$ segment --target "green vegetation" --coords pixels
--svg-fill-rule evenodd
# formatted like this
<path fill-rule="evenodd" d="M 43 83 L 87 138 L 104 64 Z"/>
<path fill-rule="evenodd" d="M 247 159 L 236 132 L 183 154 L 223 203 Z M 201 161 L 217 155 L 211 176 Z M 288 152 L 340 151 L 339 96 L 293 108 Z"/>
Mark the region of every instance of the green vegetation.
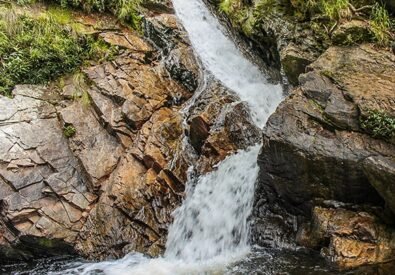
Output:
<path fill-rule="evenodd" d="M 351 16 L 351 12 L 349 7 L 349 3 L 350 4 L 348 0 L 321 0 L 318 4 L 318 6 L 323 15 L 331 19 L 332 20 L 339 20 L 342 18 L 346 18 Z"/>
<path fill-rule="evenodd" d="M 390 139 L 395 137 L 395 117 L 392 117 L 386 114 L 385 112 L 377 110 L 370 110 L 367 117 L 361 118 L 361 126 L 363 130 L 364 130 L 376 138 Z"/>
<path fill-rule="evenodd" d="M 70 138 L 76 134 L 76 130 L 74 126 L 70 124 L 63 126 L 63 133 L 66 138 Z"/>
<path fill-rule="evenodd" d="M 357 33 L 355 35 L 353 29 L 351 34 L 344 37 L 345 41 L 340 42 L 344 45 L 350 45 L 374 40 L 379 46 L 386 46 L 390 43 L 391 23 L 390 16 L 384 6 L 372 0 L 257 0 L 250 4 L 246 4 L 246 1 L 240 0 L 221 0 L 219 3 L 219 10 L 229 16 L 233 24 L 239 26 L 248 37 L 253 34 L 255 30 L 259 30 L 258 24 L 273 14 L 296 21 L 303 24 L 308 23 L 315 36 L 322 40 L 331 42 L 331 37 L 334 31 L 344 22 L 353 19 L 364 20 L 368 22 L 366 31 L 368 35 L 364 35 L 362 27 L 356 26 Z M 333 43 L 339 44 L 339 40 Z"/>
<path fill-rule="evenodd" d="M 391 24 L 388 12 L 386 9 L 378 4 L 375 4 L 372 10 L 370 25 L 371 23 L 371 30 L 375 37 L 377 41 L 380 45 L 384 46 L 389 44 L 390 34 L 389 36 Z"/>
<path fill-rule="evenodd" d="M 86 107 L 90 105 L 91 101 L 90 94 L 89 96 L 88 89 L 89 89 L 85 75 L 81 72 L 77 72 L 73 77 L 73 85 L 75 88 L 75 90 L 73 94 L 73 98 L 74 100 L 78 100 L 80 101 L 82 105 Z"/>
<path fill-rule="evenodd" d="M 114 60 L 114 59 L 119 52 L 119 48 L 115 46 L 110 45 L 103 40 L 101 39 L 96 39 L 91 36 L 85 36 L 87 48 L 86 46 L 86 49 L 84 59 L 89 60 L 94 60 L 100 62 Z"/>
<path fill-rule="evenodd" d="M 130 24 L 134 29 L 141 30 L 141 21 L 142 17 L 140 11 L 140 7 L 143 1 L 144 0 L 55 0 L 63 7 L 70 7 L 81 8 L 89 12 L 94 11 L 103 12 L 107 11 L 112 13 L 118 17 L 118 18 L 126 23 Z"/>
<path fill-rule="evenodd" d="M 54 21 L 52 17 L 48 16 L 41 16 L 34 18 L 24 15 L 18 15 L 10 9 L 0 11 L 0 93 L 7 94 L 14 85 L 26 83 L 31 84 L 37 84 L 44 83 L 72 70 L 81 64 L 81 56 L 83 52 L 83 45 L 78 41 L 78 37 L 72 35 Z"/>
<path fill-rule="evenodd" d="M 9 95 L 13 87 L 17 84 L 44 84 L 55 79 L 64 74 L 72 72 L 82 65 L 84 60 L 95 60 L 100 62 L 106 60 L 112 59 L 118 51 L 117 47 L 110 46 L 101 39 L 96 39 L 91 36 L 80 34 L 66 24 L 71 21 L 71 15 L 69 12 L 53 8 L 47 13 L 34 16 L 26 13 L 16 13 L 12 7 L 0 7 L 0 94 Z"/>
<path fill-rule="evenodd" d="M 64 8 L 69 7 L 77 8 L 81 8 L 86 11 L 89 12 L 95 11 L 100 12 L 109 12 L 113 14 L 126 23 L 130 24 L 134 29 L 140 30 L 141 26 L 141 21 L 142 17 L 140 11 L 141 5 L 145 0 L 48 0 L 51 2 L 55 2 L 59 4 Z M 39 0 L 16 0 L 15 2 L 20 5 L 26 5 L 41 1 Z"/>

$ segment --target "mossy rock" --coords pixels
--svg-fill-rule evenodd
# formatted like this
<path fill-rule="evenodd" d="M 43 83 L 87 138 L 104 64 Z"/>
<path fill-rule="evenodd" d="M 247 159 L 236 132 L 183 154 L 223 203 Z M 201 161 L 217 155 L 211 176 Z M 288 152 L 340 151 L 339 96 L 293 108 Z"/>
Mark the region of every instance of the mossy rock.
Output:
<path fill-rule="evenodd" d="M 362 43 L 368 41 L 372 40 L 372 35 L 370 31 L 368 23 L 364 21 L 358 20 L 353 20 L 344 23 L 337 28 L 334 32 L 332 36 L 332 42 L 337 45 L 353 45 Z"/>

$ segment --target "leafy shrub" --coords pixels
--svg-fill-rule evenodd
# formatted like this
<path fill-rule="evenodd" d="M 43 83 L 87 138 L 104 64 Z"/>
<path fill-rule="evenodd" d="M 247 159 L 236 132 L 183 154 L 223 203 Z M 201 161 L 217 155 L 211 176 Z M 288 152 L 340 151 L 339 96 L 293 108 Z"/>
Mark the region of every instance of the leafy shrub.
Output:
<path fill-rule="evenodd" d="M 324 15 L 331 19 L 332 20 L 340 20 L 338 19 L 349 17 L 351 14 L 349 7 L 349 1 L 347 0 L 321 0 L 320 5 L 320 9 Z"/>
<path fill-rule="evenodd" d="M 95 60 L 99 62 L 113 60 L 115 57 L 119 52 L 119 48 L 116 46 L 110 45 L 107 43 L 102 39 L 96 39 L 91 36 L 85 37 L 86 41 L 86 49 L 84 59 L 89 60 Z"/>
<path fill-rule="evenodd" d="M 367 117 L 361 119 L 361 125 L 362 129 L 363 129 L 374 137 L 377 138 L 391 139 L 391 138 L 395 137 L 395 117 L 391 117 L 382 111 L 376 110 L 370 110 Z"/>
<path fill-rule="evenodd" d="M 324 16 L 333 21 L 335 21 L 351 16 L 350 6 L 349 8 L 350 3 L 349 0 L 293 0 L 292 5 L 297 12 L 310 15 L 315 14 L 319 14 Z"/>

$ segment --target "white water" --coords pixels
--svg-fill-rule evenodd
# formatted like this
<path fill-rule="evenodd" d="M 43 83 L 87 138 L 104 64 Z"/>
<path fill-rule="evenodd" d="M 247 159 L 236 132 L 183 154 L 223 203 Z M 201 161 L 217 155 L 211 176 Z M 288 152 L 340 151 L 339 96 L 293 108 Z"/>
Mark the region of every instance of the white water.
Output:
<path fill-rule="evenodd" d="M 164 257 L 153 259 L 149 259 L 140 254 L 131 254 L 120 260 L 90 264 L 85 264 L 70 270 L 68 274 L 94 274 L 98 270 L 105 274 L 121 275 L 126 274 L 146 274 L 150 275 L 171 274 L 202 274 L 224 272 L 228 264 L 242 258 L 249 252 L 248 237 L 249 228 L 247 219 L 251 212 L 254 192 L 254 187 L 258 172 L 256 161 L 260 145 L 257 145 L 247 150 L 241 151 L 221 162 L 215 171 L 199 178 L 196 185 L 192 182 L 187 183 L 187 189 L 186 198 L 181 207 L 174 212 L 174 222 L 169 229 L 168 241 L 166 245 L 166 252 Z M 225 35 L 223 29 L 201 0 L 173 0 L 174 5 L 177 15 L 187 31 L 196 54 L 200 58 L 205 69 L 212 73 L 221 82 L 236 93 L 242 101 L 246 102 L 250 109 L 254 122 L 261 128 L 282 99 L 282 91 L 280 85 L 269 84 L 258 68 L 244 57 L 239 51 L 230 38 Z"/>
<path fill-rule="evenodd" d="M 248 103 L 253 118 L 257 126 L 263 127 L 269 115 L 273 112 L 280 102 L 282 98 L 282 89 L 280 85 L 274 85 L 268 84 L 267 80 L 258 68 L 242 55 L 230 38 L 224 34 L 225 32 L 223 28 L 205 5 L 202 0 L 173 0 L 173 4 L 179 19 L 187 31 L 193 47 L 202 62 L 204 67 L 209 71 L 227 87 L 236 92 L 240 99 Z"/>

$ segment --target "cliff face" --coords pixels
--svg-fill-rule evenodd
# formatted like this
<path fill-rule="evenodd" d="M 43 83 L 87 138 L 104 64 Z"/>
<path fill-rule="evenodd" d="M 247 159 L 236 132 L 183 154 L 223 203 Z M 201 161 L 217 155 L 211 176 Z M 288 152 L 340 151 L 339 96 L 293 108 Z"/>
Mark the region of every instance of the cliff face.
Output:
<path fill-rule="evenodd" d="M 252 123 L 244 104 L 233 104 L 237 100 L 232 92 L 209 78 L 201 91 L 200 69 L 184 32 L 180 27 L 169 3 L 151 3 L 144 20 L 145 37 L 118 24 L 113 18 L 96 15 L 90 16 L 77 14 L 72 20 L 81 24 L 92 34 L 119 50 L 111 61 L 87 63 L 77 75 L 67 76 L 46 86 L 30 85 L 19 85 L 14 88 L 11 98 L 0 95 L 0 262 L 23 260 L 44 256 L 73 253 L 96 259 L 122 256 L 131 251 L 139 251 L 153 256 L 163 253 L 168 227 L 172 220 L 171 213 L 181 203 L 189 168 L 193 164 L 197 175 L 208 172 L 217 163 L 236 150 L 247 147 L 261 139 L 259 131 Z M 190 108 L 185 102 L 195 94 L 194 103 Z M 36 12 L 45 12 L 45 6 L 38 6 Z M 101 27 L 102 20 L 113 28 Z M 184 140 L 190 139 L 192 146 Z"/>
<path fill-rule="evenodd" d="M 391 50 L 389 41 L 381 46 L 372 29 L 374 17 L 369 11 L 376 4 L 372 1 L 350 1 L 343 11 L 348 15 L 333 18 L 319 10 L 319 6 L 314 10 L 303 10 L 299 1 L 262 1 L 210 1 L 229 17 L 230 23 L 246 37 L 257 51 L 262 51 L 261 57 L 270 64 L 281 67 L 287 80 L 293 85 L 288 96 L 270 118 L 263 132 L 263 145 L 258 161 L 261 168 L 253 214 L 253 228 L 252 241 L 263 246 L 295 247 L 299 245 L 320 250 L 323 256 L 342 267 L 350 267 L 393 260 L 395 255 L 395 229 L 393 225 L 394 211 L 393 205 L 394 201 L 395 137 L 395 56 Z M 393 39 L 393 30 L 388 28 L 388 40 Z"/>

